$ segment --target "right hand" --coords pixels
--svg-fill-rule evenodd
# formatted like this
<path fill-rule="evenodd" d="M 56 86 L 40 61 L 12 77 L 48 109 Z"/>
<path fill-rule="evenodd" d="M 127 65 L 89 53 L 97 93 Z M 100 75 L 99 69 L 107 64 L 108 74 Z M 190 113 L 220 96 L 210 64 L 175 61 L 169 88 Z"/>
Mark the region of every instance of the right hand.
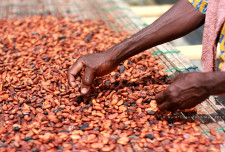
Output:
<path fill-rule="evenodd" d="M 82 80 L 81 87 L 81 93 L 84 95 L 88 93 L 93 82 L 95 78 L 96 77 L 105 75 L 111 72 L 116 69 L 117 65 L 115 62 L 114 64 L 112 60 L 111 62 L 109 55 L 105 52 L 101 52 L 103 53 L 98 53 L 87 55 L 82 56 L 77 59 L 77 60 L 68 71 L 67 78 L 68 76 L 69 83 L 73 88 L 76 86 L 75 79 L 76 75 L 81 71 L 83 67 L 85 68 L 85 72 L 84 76 Z"/>
<path fill-rule="evenodd" d="M 167 87 L 167 89 L 156 96 L 156 101 L 158 105 L 159 110 L 162 111 L 166 110 L 171 111 L 181 110 L 193 108 L 193 107 L 202 102 L 209 97 L 210 93 L 210 84 L 207 80 L 207 73 L 197 72 L 193 72 L 191 73 L 179 74 L 171 85 Z"/>

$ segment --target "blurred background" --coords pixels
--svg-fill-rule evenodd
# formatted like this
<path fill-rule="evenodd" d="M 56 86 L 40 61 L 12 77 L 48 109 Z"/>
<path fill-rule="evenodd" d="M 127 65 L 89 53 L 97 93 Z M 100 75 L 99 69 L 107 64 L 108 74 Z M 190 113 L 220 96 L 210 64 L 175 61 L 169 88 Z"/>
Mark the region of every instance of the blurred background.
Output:
<path fill-rule="evenodd" d="M 125 1 L 129 4 L 132 10 L 137 14 L 142 17 L 142 18 L 147 24 L 151 24 L 152 23 L 159 17 L 174 5 L 178 0 L 123 0 Z M 201 69 L 200 61 L 202 48 L 202 44 L 203 26 L 189 34 L 183 37 L 173 41 L 171 43 L 178 49 L 189 59 L 197 66 Z"/>

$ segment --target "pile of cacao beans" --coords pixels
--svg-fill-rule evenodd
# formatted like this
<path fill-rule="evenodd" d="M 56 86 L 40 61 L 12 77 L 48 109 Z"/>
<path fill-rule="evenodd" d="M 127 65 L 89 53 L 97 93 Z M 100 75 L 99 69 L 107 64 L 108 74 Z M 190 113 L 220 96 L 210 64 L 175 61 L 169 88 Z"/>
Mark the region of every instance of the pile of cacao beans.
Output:
<path fill-rule="evenodd" d="M 158 57 L 154 56 L 149 52 L 143 52 L 125 61 L 118 66 L 116 70 L 109 74 L 95 80 L 90 93 L 86 96 L 82 96 L 79 92 L 79 88 L 75 89 L 69 86 L 67 78 L 67 72 L 71 65 L 82 55 L 105 51 L 128 37 L 127 32 L 122 32 L 116 33 L 106 26 L 105 22 L 101 20 L 95 21 L 86 20 L 76 21 L 66 18 L 58 18 L 50 16 L 33 16 L 22 19 L 0 20 L 0 152 L 15 151 L 31 151 L 35 152 L 70 151 L 153 151 L 161 152 L 166 151 L 176 152 L 187 151 L 220 151 L 220 145 L 223 141 L 221 136 L 212 129 L 210 137 L 207 137 L 200 132 L 198 120 L 186 120 L 179 118 L 175 118 L 171 112 L 160 112 L 157 108 L 155 96 L 168 86 L 167 76 L 162 66 L 157 63 Z M 195 109 L 185 111 L 187 112 L 196 113 Z M 76 80 L 81 82 L 81 77 Z"/>

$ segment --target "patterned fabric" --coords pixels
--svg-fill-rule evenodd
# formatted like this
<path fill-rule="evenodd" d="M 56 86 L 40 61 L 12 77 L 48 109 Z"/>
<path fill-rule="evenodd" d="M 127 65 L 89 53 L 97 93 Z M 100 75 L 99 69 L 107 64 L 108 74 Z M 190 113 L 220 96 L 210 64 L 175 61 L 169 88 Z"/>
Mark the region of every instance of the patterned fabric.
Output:
<path fill-rule="evenodd" d="M 220 34 L 220 36 L 219 40 L 221 53 L 220 54 L 220 58 L 222 61 L 222 63 L 220 63 L 219 68 L 220 70 L 223 66 L 225 61 L 225 24 L 224 24 Z M 190 3 L 200 12 L 204 14 L 206 14 L 208 4 L 208 0 L 189 0 Z"/>
<path fill-rule="evenodd" d="M 221 69 L 224 64 L 225 60 L 225 23 L 223 27 L 224 28 L 222 28 L 219 41 L 220 45 L 221 52 L 220 57 L 223 62 L 223 64 L 222 62 L 219 66 L 219 69 Z"/>

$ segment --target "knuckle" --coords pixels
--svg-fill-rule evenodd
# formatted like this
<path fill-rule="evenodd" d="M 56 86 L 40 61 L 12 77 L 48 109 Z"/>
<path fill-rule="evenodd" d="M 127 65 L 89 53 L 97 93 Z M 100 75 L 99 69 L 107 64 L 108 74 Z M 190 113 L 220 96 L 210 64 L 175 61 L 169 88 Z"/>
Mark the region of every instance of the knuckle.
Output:
<path fill-rule="evenodd" d="M 83 55 L 79 57 L 78 60 L 82 60 L 84 57 L 84 55 Z"/>
<path fill-rule="evenodd" d="M 81 56 L 77 59 L 75 63 L 81 62 L 85 62 L 84 61 L 85 56 L 83 56 L 85 55 Z"/>
<path fill-rule="evenodd" d="M 173 101 L 179 97 L 179 93 L 175 91 L 173 91 L 170 93 L 172 98 L 173 98 Z"/>
<path fill-rule="evenodd" d="M 173 86 L 172 85 L 168 87 L 165 92 L 167 96 L 169 96 L 173 95 L 174 91 Z"/>
<path fill-rule="evenodd" d="M 85 84 L 89 84 L 89 78 L 88 77 L 84 77 L 84 82 Z"/>
<path fill-rule="evenodd" d="M 84 76 L 82 84 L 83 83 L 85 85 L 91 85 L 90 79 L 89 78 Z"/>
<path fill-rule="evenodd" d="M 75 62 L 75 63 L 73 64 L 78 63 L 82 61 L 82 57 L 79 57 Z"/>

